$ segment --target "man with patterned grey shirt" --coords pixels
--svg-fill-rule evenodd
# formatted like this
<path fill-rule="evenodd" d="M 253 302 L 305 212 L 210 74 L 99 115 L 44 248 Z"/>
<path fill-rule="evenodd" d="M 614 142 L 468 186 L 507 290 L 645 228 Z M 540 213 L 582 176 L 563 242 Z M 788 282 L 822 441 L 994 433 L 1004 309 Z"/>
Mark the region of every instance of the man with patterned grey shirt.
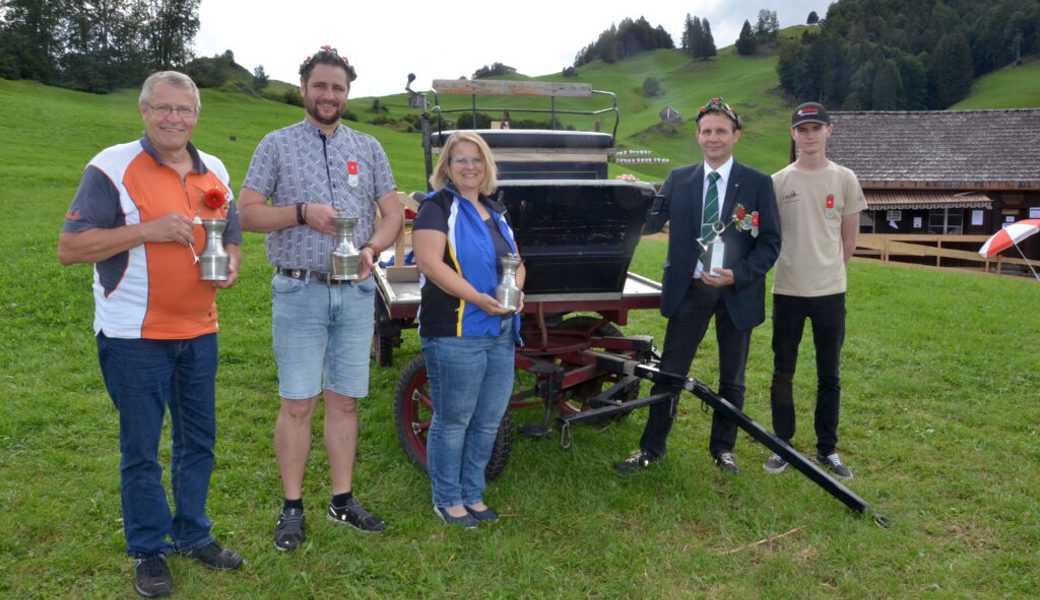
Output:
<path fill-rule="evenodd" d="M 376 139 L 341 125 L 351 82 L 356 76 L 353 66 L 332 47 L 324 46 L 300 65 L 300 88 L 306 113 L 304 121 L 266 135 L 255 151 L 239 197 L 242 225 L 245 230 L 267 233 L 267 254 L 276 271 L 272 281 L 273 343 L 278 370 L 281 405 L 273 439 L 285 498 L 275 532 L 275 548 L 291 552 L 305 539 L 302 487 L 311 440 L 311 423 L 319 393 L 325 400 L 324 438 L 332 483 L 332 498 L 326 513 L 331 520 L 373 533 L 385 529 L 384 521 L 364 508 L 353 495 L 352 482 L 358 435 L 357 399 L 368 394 L 369 351 L 373 328 L 375 284 L 369 273 L 380 252 L 394 242 L 404 220 L 387 157 Z M 331 279 L 331 255 L 336 245 L 334 216 L 356 217 L 355 242 L 361 249 L 358 281 L 347 282 Z M 375 224 L 377 207 L 383 220 Z"/>

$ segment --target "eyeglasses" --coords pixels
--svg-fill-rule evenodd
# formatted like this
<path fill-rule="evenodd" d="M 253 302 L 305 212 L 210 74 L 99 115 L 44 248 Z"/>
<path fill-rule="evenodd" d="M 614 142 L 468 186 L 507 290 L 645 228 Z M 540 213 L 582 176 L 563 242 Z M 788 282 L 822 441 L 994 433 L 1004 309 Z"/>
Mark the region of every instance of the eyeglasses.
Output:
<path fill-rule="evenodd" d="M 149 109 L 153 111 L 157 115 L 164 118 L 175 112 L 180 118 L 185 119 L 194 118 L 197 114 L 196 109 L 189 107 L 182 106 L 174 107 L 167 105 L 154 105 L 148 104 Z"/>
<path fill-rule="evenodd" d="M 475 166 L 479 166 L 483 164 L 483 159 L 479 157 L 464 157 L 456 156 L 451 158 L 451 163 L 456 165 Z"/>

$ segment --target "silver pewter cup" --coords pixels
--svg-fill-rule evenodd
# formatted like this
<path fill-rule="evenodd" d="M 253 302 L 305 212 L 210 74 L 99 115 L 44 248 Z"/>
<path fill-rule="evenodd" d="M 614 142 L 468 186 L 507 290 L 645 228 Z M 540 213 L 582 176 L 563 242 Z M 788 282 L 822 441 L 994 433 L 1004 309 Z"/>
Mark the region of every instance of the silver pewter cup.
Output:
<path fill-rule="evenodd" d="M 206 243 L 204 251 L 198 256 L 201 270 L 201 279 L 205 281 L 226 281 L 228 277 L 229 263 L 230 258 L 224 247 L 222 236 L 226 226 L 226 218 L 209 218 L 200 220 L 206 232 Z"/>
<path fill-rule="evenodd" d="M 336 237 L 337 243 L 332 255 L 332 279 L 338 281 L 352 281 L 358 279 L 358 272 L 360 252 L 353 242 L 354 232 L 358 219 L 339 216 L 331 219 L 336 228 Z"/>
<path fill-rule="evenodd" d="M 515 254 L 508 254 L 500 257 L 500 263 L 502 267 L 502 273 L 500 281 L 495 290 L 496 294 L 496 299 L 503 308 L 514 311 L 518 309 L 521 291 L 516 282 L 516 273 L 521 261 L 519 256 Z"/>

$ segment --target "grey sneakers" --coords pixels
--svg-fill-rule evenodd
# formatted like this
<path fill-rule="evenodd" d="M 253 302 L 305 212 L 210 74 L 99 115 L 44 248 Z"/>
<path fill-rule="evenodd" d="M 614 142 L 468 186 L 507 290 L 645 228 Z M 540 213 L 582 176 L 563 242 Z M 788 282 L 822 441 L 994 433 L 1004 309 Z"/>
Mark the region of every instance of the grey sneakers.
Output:
<path fill-rule="evenodd" d="M 787 468 L 788 464 L 784 459 L 777 454 L 773 453 L 763 465 L 763 469 L 768 473 L 773 474 L 780 474 Z"/>
<path fill-rule="evenodd" d="M 839 456 L 836 452 L 825 456 L 817 455 L 816 460 L 823 468 L 836 478 L 846 480 L 852 479 L 853 475 L 849 469 L 840 460 Z"/>

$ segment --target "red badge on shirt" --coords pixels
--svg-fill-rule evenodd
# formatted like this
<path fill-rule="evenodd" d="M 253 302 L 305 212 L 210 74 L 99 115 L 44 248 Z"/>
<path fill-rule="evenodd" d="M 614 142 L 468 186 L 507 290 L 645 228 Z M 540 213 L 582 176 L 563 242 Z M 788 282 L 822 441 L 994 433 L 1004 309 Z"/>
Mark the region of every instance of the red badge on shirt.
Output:
<path fill-rule="evenodd" d="M 834 195 L 830 194 L 826 196 L 826 208 L 831 209 L 835 208 L 834 207 Z"/>
<path fill-rule="evenodd" d="M 359 171 L 359 166 L 357 161 L 351 160 L 347 162 L 348 172 L 349 175 L 357 175 Z"/>

